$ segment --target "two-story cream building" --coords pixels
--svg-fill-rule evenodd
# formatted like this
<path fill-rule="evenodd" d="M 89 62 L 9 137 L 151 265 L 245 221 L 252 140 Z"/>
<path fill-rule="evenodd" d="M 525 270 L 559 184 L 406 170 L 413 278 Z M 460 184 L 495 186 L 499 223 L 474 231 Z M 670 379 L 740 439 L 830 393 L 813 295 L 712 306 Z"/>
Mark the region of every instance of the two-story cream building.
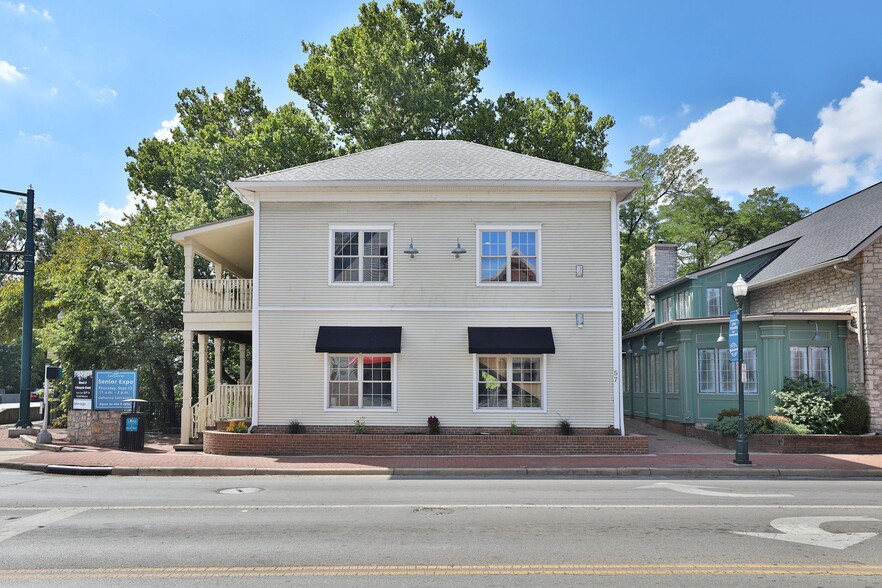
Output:
<path fill-rule="evenodd" d="M 294 419 L 311 432 L 351 432 L 357 419 L 373 431 L 395 432 L 424 428 L 428 416 L 438 416 L 443 431 L 474 432 L 507 429 L 514 420 L 520 428 L 554 428 L 562 418 L 582 429 L 622 428 L 618 207 L 642 184 L 631 180 L 471 143 L 450 140 L 406 142 L 232 182 L 231 187 L 254 211 L 253 215 L 177 232 L 172 238 L 184 247 L 187 268 L 184 310 L 184 399 L 182 441 L 188 442 L 220 417 L 250 417 L 259 431 L 282 431 Z M 209 387 L 208 339 L 238 341 L 243 364 L 250 344 L 253 363 L 240 384 Z M 213 262 L 217 280 L 192 280 L 194 255 Z M 216 353 L 213 371 L 220 374 L 222 357 Z M 194 362 L 194 335 L 200 341 Z"/>

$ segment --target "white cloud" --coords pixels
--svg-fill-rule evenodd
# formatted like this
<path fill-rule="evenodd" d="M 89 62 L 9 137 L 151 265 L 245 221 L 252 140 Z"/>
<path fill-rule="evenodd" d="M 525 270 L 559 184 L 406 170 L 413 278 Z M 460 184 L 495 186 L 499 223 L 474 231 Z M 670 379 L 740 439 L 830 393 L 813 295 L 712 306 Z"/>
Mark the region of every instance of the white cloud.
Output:
<path fill-rule="evenodd" d="M 161 128 L 154 132 L 154 137 L 160 140 L 171 141 L 172 139 L 172 129 L 181 126 L 181 120 L 180 113 L 177 113 L 173 119 L 164 121 L 161 122 Z"/>
<path fill-rule="evenodd" d="M 98 216 L 100 221 L 110 221 L 119 224 L 123 224 L 127 221 L 126 216 L 130 216 L 136 212 L 138 204 L 146 203 L 148 207 L 152 208 L 156 206 L 156 202 L 152 199 L 140 196 L 130 192 L 126 197 L 127 202 L 125 206 L 119 208 L 110 206 L 102 199 L 98 205 Z"/>
<path fill-rule="evenodd" d="M 37 142 L 47 142 L 51 141 L 52 137 L 50 133 L 45 133 L 29 135 L 20 130 L 17 135 L 21 138 L 31 140 Z"/>
<path fill-rule="evenodd" d="M 648 142 L 648 146 L 650 149 L 654 149 L 662 144 L 664 140 L 664 136 L 660 136 L 652 139 Z"/>
<path fill-rule="evenodd" d="M 650 128 L 654 127 L 658 124 L 659 120 L 655 117 L 650 115 L 644 115 L 639 117 L 639 122 L 644 125 Z"/>
<path fill-rule="evenodd" d="M 98 87 L 94 87 L 80 80 L 75 83 L 80 88 L 81 88 L 92 101 L 98 104 L 106 104 L 114 100 L 118 95 L 117 91 L 107 86 Z"/>
<path fill-rule="evenodd" d="M 16 83 L 25 79 L 25 75 L 22 73 L 13 65 L 4 60 L 0 60 L 0 80 L 9 83 Z"/>
<path fill-rule="evenodd" d="M 699 163 L 715 190 L 724 193 L 748 194 L 755 187 L 774 185 L 779 188 L 813 184 L 822 192 L 830 192 L 855 184 L 862 186 L 878 181 L 882 173 L 882 84 L 865 77 L 860 86 L 850 96 L 823 108 L 818 115 L 820 125 L 811 140 L 791 136 L 777 131 L 775 124 L 778 109 L 784 105 L 784 99 L 773 93 L 770 103 L 738 97 L 683 129 L 671 143 L 688 145 L 695 149 L 700 159 Z"/>
<path fill-rule="evenodd" d="M 51 22 L 53 19 L 47 9 L 38 9 L 23 3 L 16 3 L 5 1 L 1 5 L 7 10 L 22 16 L 36 15 L 44 20 Z"/>

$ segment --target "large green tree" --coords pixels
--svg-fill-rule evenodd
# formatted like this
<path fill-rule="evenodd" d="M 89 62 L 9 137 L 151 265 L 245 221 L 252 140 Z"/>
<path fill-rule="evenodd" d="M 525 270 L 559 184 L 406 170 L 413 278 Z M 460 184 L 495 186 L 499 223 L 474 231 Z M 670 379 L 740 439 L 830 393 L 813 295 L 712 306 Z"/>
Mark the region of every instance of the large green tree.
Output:
<path fill-rule="evenodd" d="M 630 201 L 620 208 L 620 241 L 622 276 L 622 301 L 623 329 L 628 330 L 643 317 L 645 306 L 645 264 L 644 251 L 659 238 L 659 208 L 706 189 L 708 181 L 697 167 L 698 158 L 694 150 L 686 146 L 675 145 L 667 148 L 660 154 L 654 153 L 646 146 L 632 147 L 630 159 L 626 163 L 630 166 L 620 175 L 644 182 L 642 186 Z"/>
<path fill-rule="evenodd" d="M 451 30 L 446 21 L 462 17 L 451 0 L 427 0 L 421 4 L 404 0 L 395 0 L 382 8 L 374 1 L 359 7 L 358 24 L 345 28 L 332 37 L 329 45 L 303 42 L 303 50 L 308 56 L 305 64 L 295 66 L 288 79 L 291 89 L 303 97 L 316 117 L 330 121 L 339 137 L 353 149 L 368 149 L 410 139 L 440 139 L 451 135 L 469 114 L 469 103 L 477 99 L 480 88 L 478 75 L 489 63 L 485 42 L 469 43 L 462 29 Z"/>
<path fill-rule="evenodd" d="M 706 268 L 719 258 L 733 250 L 732 244 L 736 225 L 736 215 L 727 201 L 717 197 L 708 187 L 702 187 L 691 194 L 685 195 L 670 203 L 661 207 L 659 215 L 660 222 L 658 234 L 665 241 L 678 244 L 679 269 L 677 273 L 684 274 Z"/>
<path fill-rule="evenodd" d="M 733 232 L 733 250 L 743 247 L 764 237 L 778 231 L 808 215 L 810 211 L 806 208 L 801 208 L 786 197 L 777 193 L 774 187 L 755 188 L 748 197 L 740 203 L 735 219 L 735 226 Z"/>

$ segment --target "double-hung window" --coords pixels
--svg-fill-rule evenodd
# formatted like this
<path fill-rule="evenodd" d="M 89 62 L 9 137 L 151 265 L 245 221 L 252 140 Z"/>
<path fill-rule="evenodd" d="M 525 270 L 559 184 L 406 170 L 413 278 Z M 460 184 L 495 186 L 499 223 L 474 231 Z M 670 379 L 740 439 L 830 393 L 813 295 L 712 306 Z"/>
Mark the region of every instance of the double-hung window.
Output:
<path fill-rule="evenodd" d="M 327 409 L 395 409 L 395 355 L 328 354 Z"/>
<path fill-rule="evenodd" d="M 478 284 L 530 284 L 541 285 L 541 232 L 538 226 L 532 227 L 478 227 L 478 248 L 480 252 L 480 262 L 478 266 Z"/>
<path fill-rule="evenodd" d="M 650 395 L 654 395 L 658 393 L 658 354 L 650 354 L 648 357 L 648 367 L 649 371 L 648 378 L 648 392 Z"/>
<path fill-rule="evenodd" d="M 718 349 L 698 349 L 698 392 L 704 394 L 737 394 L 738 378 L 738 362 L 729 362 L 729 350 Z M 757 373 L 756 348 L 743 348 L 743 355 L 746 374 L 744 389 L 745 394 L 754 394 L 758 393 Z"/>
<path fill-rule="evenodd" d="M 706 288 L 707 316 L 722 316 L 721 295 L 721 288 Z"/>
<path fill-rule="evenodd" d="M 829 386 L 831 382 L 830 355 L 830 348 L 823 346 L 795 346 L 790 348 L 791 379 L 796 379 L 802 375 L 806 375 L 820 382 Z"/>
<path fill-rule="evenodd" d="M 477 363 L 476 384 L 476 410 L 502 410 L 535 409 L 540 410 L 544 408 L 544 369 L 542 356 L 498 355 L 478 355 L 476 359 Z"/>
<path fill-rule="evenodd" d="M 330 231 L 331 253 L 329 282 L 333 284 L 342 284 L 353 283 L 390 285 L 392 281 L 392 259 L 389 253 L 392 242 L 392 227 L 332 227 Z"/>

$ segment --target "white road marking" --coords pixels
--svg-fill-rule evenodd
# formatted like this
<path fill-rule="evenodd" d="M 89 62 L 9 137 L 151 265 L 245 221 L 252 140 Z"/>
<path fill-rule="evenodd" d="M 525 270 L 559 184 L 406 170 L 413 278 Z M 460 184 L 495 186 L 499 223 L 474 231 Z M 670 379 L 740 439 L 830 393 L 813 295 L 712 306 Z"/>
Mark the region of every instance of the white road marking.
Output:
<path fill-rule="evenodd" d="M 767 509 L 779 510 L 790 509 L 829 510 L 882 510 L 882 504 L 876 505 L 810 504 L 803 505 L 793 504 L 601 504 L 518 504 L 514 503 L 486 504 L 438 504 L 411 503 L 407 504 L 313 504 L 269 505 L 255 504 L 206 505 L 151 505 L 67 507 L 87 511 L 104 511 L 201 510 L 337 510 L 423 508 L 481 509 L 585 509 L 589 510 L 612 509 L 672 509 L 676 510 L 689 509 L 746 509 L 750 510 Z M 47 507 L 0 507 L 0 512 L 46 510 Z"/>
<path fill-rule="evenodd" d="M 781 498 L 786 497 L 793 498 L 792 494 L 744 494 L 734 493 L 727 491 L 719 491 L 711 490 L 712 486 L 703 486 L 680 484 L 665 482 L 660 482 L 653 484 L 639 487 L 635 489 L 644 489 L 663 488 L 686 494 L 717 497 L 738 498 Z"/>
<path fill-rule="evenodd" d="M 35 529 L 49 525 L 89 510 L 88 508 L 52 508 L 40 513 L 26 517 L 5 522 L 0 527 L 0 543 L 18 535 Z M 1 510 L 17 510 L 17 509 L 3 509 Z"/>
<path fill-rule="evenodd" d="M 829 517 L 791 517 L 775 519 L 769 524 L 782 533 L 768 533 L 732 532 L 736 534 L 790 542 L 841 550 L 845 549 L 877 535 L 877 533 L 831 533 L 820 528 L 822 524 L 830 522 L 878 522 L 879 519 L 864 517 L 837 516 Z"/>

